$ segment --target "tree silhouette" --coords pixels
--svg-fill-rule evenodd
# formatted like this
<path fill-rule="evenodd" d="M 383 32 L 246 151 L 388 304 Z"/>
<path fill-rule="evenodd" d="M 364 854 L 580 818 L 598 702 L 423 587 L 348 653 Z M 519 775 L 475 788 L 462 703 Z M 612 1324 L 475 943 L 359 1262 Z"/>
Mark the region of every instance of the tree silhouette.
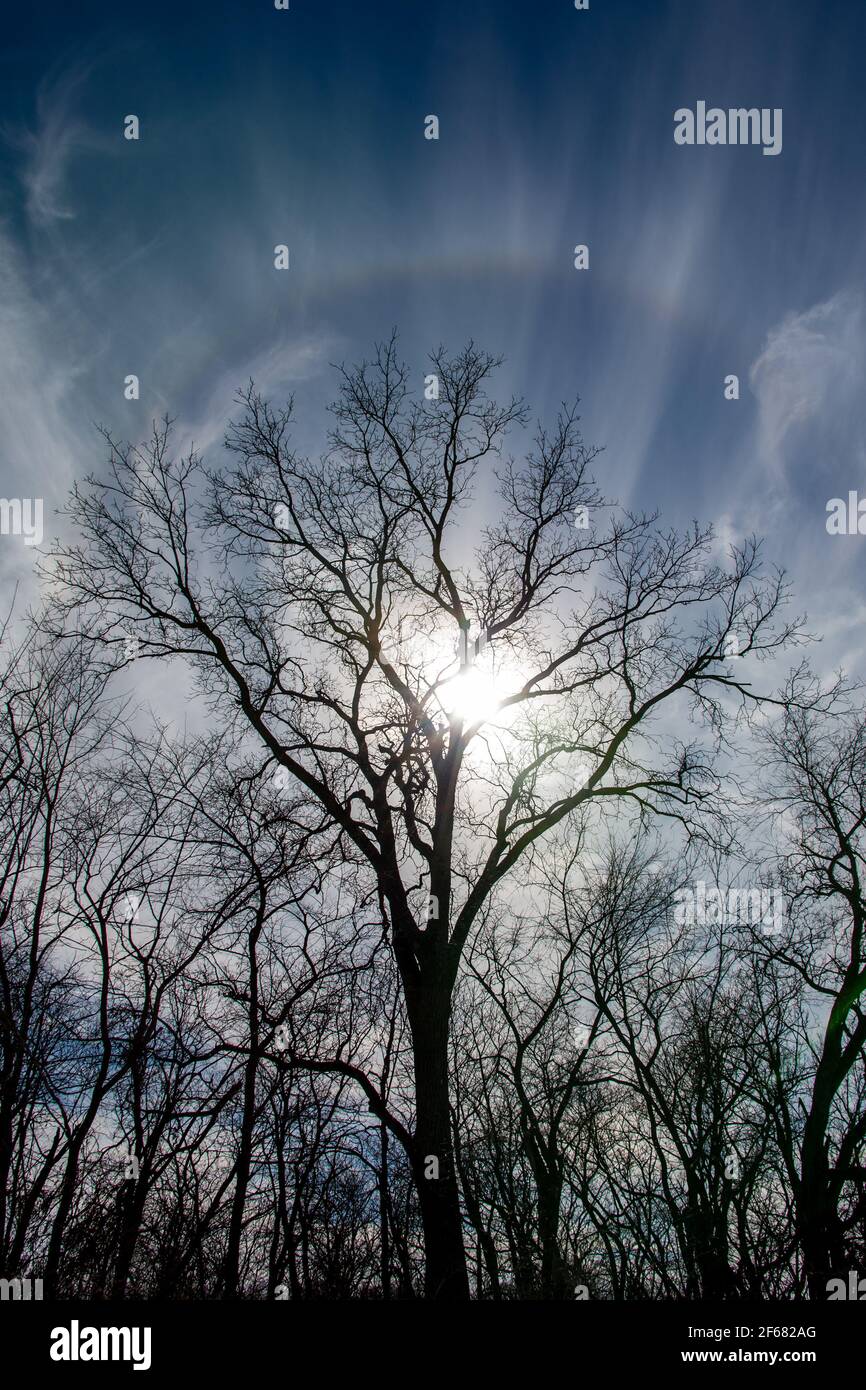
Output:
<path fill-rule="evenodd" d="M 502 455 L 510 431 L 523 438 L 529 415 L 517 399 L 499 405 L 487 391 L 498 362 L 471 344 L 451 359 L 441 348 L 430 357 L 439 397 L 416 400 L 393 338 L 357 368 L 343 368 L 321 457 L 304 459 L 291 446 L 292 405 L 274 409 L 250 384 L 226 436 L 227 467 L 206 466 L 194 451 L 174 459 L 168 420 L 140 447 L 109 441 L 109 472 L 76 487 L 69 510 L 81 539 L 57 551 L 52 574 L 63 585 L 67 609 L 91 640 L 116 645 L 132 632 L 146 661 L 182 658 L 193 668 L 215 719 L 258 751 L 260 771 L 283 771 L 311 857 L 340 861 L 333 880 L 356 883 L 360 901 L 374 893 L 393 951 L 411 1036 L 415 1090 L 411 1127 L 394 1115 L 374 1074 L 338 1056 L 309 1056 L 293 1041 L 284 1060 L 349 1077 L 408 1154 L 422 1210 L 428 1298 L 465 1299 L 468 1282 L 449 1116 L 449 1025 L 453 992 L 470 929 L 499 891 L 513 891 L 522 866 L 556 828 L 623 804 L 720 843 L 725 833 L 714 758 L 742 714 L 768 697 L 742 672 L 795 638 L 797 628 L 779 617 L 786 586 L 780 574 L 763 575 L 754 539 L 719 560 L 710 530 L 668 531 L 603 499 L 590 473 L 598 452 L 583 443 L 575 406 L 564 406 L 549 430 L 540 425 L 518 460 Z"/>

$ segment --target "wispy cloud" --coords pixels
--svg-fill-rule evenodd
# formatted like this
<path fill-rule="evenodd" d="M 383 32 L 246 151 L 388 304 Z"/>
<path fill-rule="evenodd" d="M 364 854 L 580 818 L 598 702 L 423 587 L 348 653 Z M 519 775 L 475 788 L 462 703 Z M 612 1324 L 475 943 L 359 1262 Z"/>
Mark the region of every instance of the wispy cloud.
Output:
<path fill-rule="evenodd" d="M 768 333 L 764 348 L 750 369 L 750 383 L 759 405 L 759 441 L 766 462 L 778 472 L 782 469 L 782 447 L 789 432 L 823 413 L 841 397 L 846 398 L 862 390 L 864 370 L 864 324 L 862 295 L 846 291 L 801 313 L 791 313 Z"/>
<path fill-rule="evenodd" d="M 338 344 L 336 336 L 319 333 L 293 342 L 281 341 L 270 345 L 251 357 L 236 358 L 221 371 L 202 406 L 189 412 L 179 423 L 177 437 L 182 452 L 194 444 L 201 453 L 221 441 L 229 420 L 238 413 L 236 394 L 250 379 L 264 396 L 280 402 L 301 383 L 319 375 L 326 367 Z M 166 401 L 166 411 L 171 414 L 171 403 Z"/>
<path fill-rule="evenodd" d="M 87 412 L 76 391 L 83 365 L 56 353 L 56 324 L 35 297 L 19 254 L 6 235 L 0 235 L 0 390 L 0 466 L 4 496 L 44 498 L 44 539 L 48 543 L 56 532 L 55 508 L 62 504 L 71 481 L 80 468 L 83 415 Z M 18 536 L 4 536 L 0 545 L 0 578 L 4 585 L 19 583 L 22 605 L 34 599 L 34 551 L 25 547 Z"/>
<path fill-rule="evenodd" d="M 69 167 L 74 157 L 83 150 L 97 147 L 101 142 L 76 113 L 78 93 L 90 74 L 91 67 L 75 66 L 64 71 L 61 75 L 46 79 L 36 94 L 36 129 L 3 130 L 8 141 L 22 150 L 24 156 L 20 176 L 24 189 L 27 214 L 33 223 L 39 226 L 75 217 L 74 209 L 69 204 L 66 186 Z"/>

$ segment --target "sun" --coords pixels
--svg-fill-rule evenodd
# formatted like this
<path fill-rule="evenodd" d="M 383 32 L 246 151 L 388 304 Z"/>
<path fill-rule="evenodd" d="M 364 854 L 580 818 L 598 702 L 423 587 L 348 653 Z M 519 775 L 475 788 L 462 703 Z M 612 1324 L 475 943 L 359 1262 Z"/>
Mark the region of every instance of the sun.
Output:
<path fill-rule="evenodd" d="M 449 717 L 461 719 L 464 724 L 472 725 L 490 721 L 499 713 L 505 693 L 493 676 L 473 665 L 443 684 L 439 692 L 442 705 Z"/>

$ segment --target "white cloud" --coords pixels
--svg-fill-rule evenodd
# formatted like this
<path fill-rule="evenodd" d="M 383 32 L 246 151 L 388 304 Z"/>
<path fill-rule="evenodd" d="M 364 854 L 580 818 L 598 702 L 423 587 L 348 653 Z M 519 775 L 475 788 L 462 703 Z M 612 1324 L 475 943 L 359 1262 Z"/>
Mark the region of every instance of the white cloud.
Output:
<path fill-rule="evenodd" d="M 789 431 L 837 405 L 840 392 L 845 399 L 862 390 L 864 366 L 863 301 L 858 294 L 843 292 L 801 313 L 792 313 L 768 333 L 763 350 L 750 369 L 750 383 L 759 405 L 759 441 L 766 461 L 777 470 L 781 467 L 781 449 Z"/>
<path fill-rule="evenodd" d="M 81 455 L 82 404 L 78 401 L 75 388 L 83 368 L 79 361 L 56 351 L 56 322 L 39 305 L 29 285 L 21 259 L 0 230 L 0 442 L 0 466 L 4 496 L 44 498 L 44 540 L 47 545 L 56 531 L 55 507 L 63 503 Z M 0 537 L 0 578 L 6 583 L 22 582 L 21 604 L 32 600 L 35 551 L 24 546 L 19 536 Z"/>
<path fill-rule="evenodd" d="M 79 89 L 89 75 L 90 68 L 75 67 L 58 78 L 44 81 L 39 88 L 36 101 L 37 128 L 16 133 L 8 130 L 4 132 L 10 143 L 19 147 L 25 156 L 20 176 L 25 190 L 27 214 L 35 224 L 43 226 L 54 221 L 73 218 L 76 214 L 68 204 L 65 187 L 69 165 L 74 155 L 84 149 L 97 147 L 101 142 L 72 111 Z"/>
<path fill-rule="evenodd" d="M 253 356 L 240 358 L 221 370 L 210 391 L 204 408 L 180 423 L 177 433 L 181 452 L 194 443 L 202 453 L 223 439 L 228 422 L 240 414 L 235 395 L 251 378 L 258 391 L 275 404 L 282 404 L 284 396 L 292 392 L 297 384 L 319 374 L 336 348 L 334 335 L 316 334 L 292 343 L 283 340 L 269 345 Z"/>

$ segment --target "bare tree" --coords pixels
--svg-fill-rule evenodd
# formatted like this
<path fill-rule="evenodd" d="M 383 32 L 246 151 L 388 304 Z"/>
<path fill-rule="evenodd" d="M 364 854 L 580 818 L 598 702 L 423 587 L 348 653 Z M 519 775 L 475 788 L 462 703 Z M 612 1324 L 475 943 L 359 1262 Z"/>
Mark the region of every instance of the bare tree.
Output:
<path fill-rule="evenodd" d="M 497 361 L 470 345 L 453 359 L 433 353 L 438 400 L 415 402 L 393 339 L 360 368 L 343 369 L 327 448 L 318 460 L 301 459 L 290 446 L 291 407 L 275 411 L 249 386 L 226 440 L 234 465 L 208 471 L 195 454 L 172 460 L 167 421 L 143 449 L 109 441 L 109 473 L 76 488 L 70 508 L 82 541 L 57 553 L 53 573 L 98 640 L 117 643 L 120 622 L 140 639 L 145 660 L 184 656 L 225 723 L 254 737 L 264 766 L 284 769 L 307 802 L 307 832 L 368 876 L 390 934 L 412 1038 L 416 1107 L 411 1131 L 390 1111 L 374 1079 L 356 1069 L 352 1078 L 409 1155 L 422 1207 L 429 1297 L 451 1299 L 469 1295 L 461 1216 L 450 1131 L 448 1057 L 451 998 L 464 947 L 480 910 L 520 864 L 526 851 L 585 804 L 628 803 L 694 827 L 714 818 L 712 748 L 696 726 L 690 742 L 663 735 L 665 708 L 685 725 L 690 708 L 719 741 L 738 710 L 762 698 L 728 659 L 732 636 L 740 653 L 766 656 L 791 639 L 795 629 L 777 620 L 785 589 L 780 576 L 761 577 L 757 544 L 748 542 L 720 565 L 709 531 L 661 532 L 654 518 L 624 514 L 602 501 L 589 473 L 596 452 L 582 443 L 575 408 L 564 408 L 550 432 L 540 426 L 522 461 L 497 464 L 507 430 L 524 428 L 527 413 L 517 400 L 498 405 L 486 391 Z M 468 512 L 474 481 L 491 490 L 496 478 L 500 511 L 484 524 Z"/>
<path fill-rule="evenodd" d="M 783 933 L 756 944 L 756 953 L 774 972 L 773 992 L 765 990 L 765 1014 L 770 1017 L 769 1032 L 788 1036 L 788 1056 L 776 1045 L 776 1110 L 780 1145 L 788 1166 L 809 1292 L 813 1298 L 826 1298 L 828 1278 L 844 1276 L 849 1263 L 862 1258 L 866 1233 L 866 1011 L 862 1005 L 866 988 L 866 897 L 863 878 L 866 859 L 866 726 L 862 712 L 837 690 L 821 709 L 804 710 L 793 705 L 764 729 L 767 804 L 781 816 L 785 843 L 777 865 L 790 916 Z M 796 1084 L 781 1087 L 786 1071 Z M 791 1006 L 792 979 L 797 1010 Z"/>

